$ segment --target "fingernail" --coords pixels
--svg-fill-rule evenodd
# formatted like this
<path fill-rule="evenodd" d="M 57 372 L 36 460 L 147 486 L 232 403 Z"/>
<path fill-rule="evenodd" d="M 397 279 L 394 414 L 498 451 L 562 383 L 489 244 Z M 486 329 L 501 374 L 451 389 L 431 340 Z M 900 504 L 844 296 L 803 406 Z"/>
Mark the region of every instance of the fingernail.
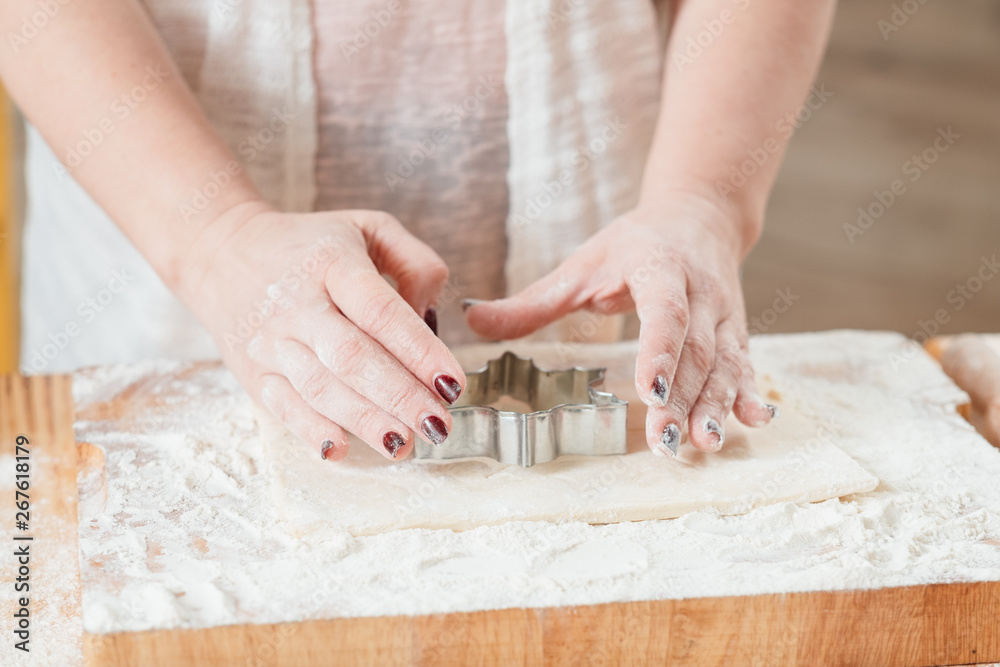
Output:
<path fill-rule="evenodd" d="M 681 436 L 679 427 L 675 424 L 670 423 L 666 426 L 661 434 L 660 445 L 660 451 L 664 454 L 672 457 L 676 457 L 680 444 Z"/>
<path fill-rule="evenodd" d="M 440 374 L 434 380 L 434 386 L 443 399 L 450 404 L 454 404 L 459 397 L 462 390 L 460 384 L 451 376 L 444 374 Z"/>
<path fill-rule="evenodd" d="M 651 398 L 662 407 L 666 405 L 667 399 L 667 383 L 665 379 L 662 375 L 658 375 L 653 379 L 651 394 Z"/>
<path fill-rule="evenodd" d="M 723 431 L 718 422 L 713 419 L 707 419 L 704 425 L 704 428 L 707 433 L 717 435 L 717 441 L 714 448 L 714 451 L 718 451 L 723 445 L 725 438 Z"/>
<path fill-rule="evenodd" d="M 427 325 L 436 336 L 438 333 L 438 327 L 436 309 L 433 307 L 428 307 L 424 314 L 424 320 Z"/>
<path fill-rule="evenodd" d="M 421 423 L 421 429 L 425 436 L 435 445 L 440 445 L 448 436 L 448 431 L 443 421 L 434 414 L 425 418 Z"/>
<path fill-rule="evenodd" d="M 773 419 L 780 417 L 781 412 L 778 406 L 771 404 L 765 404 L 766 408 L 770 411 L 772 420 Z"/>
<path fill-rule="evenodd" d="M 383 446 L 393 458 L 396 458 L 397 452 L 406 445 L 405 439 L 399 434 L 390 430 L 383 437 Z"/>
<path fill-rule="evenodd" d="M 327 458 L 328 452 L 333 449 L 334 443 L 330 440 L 324 440 L 321 445 L 321 458 L 325 461 Z"/>
<path fill-rule="evenodd" d="M 462 309 L 464 313 L 470 308 L 474 306 L 485 302 L 487 300 L 470 298 L 467 298 L 462 300 Z"/>

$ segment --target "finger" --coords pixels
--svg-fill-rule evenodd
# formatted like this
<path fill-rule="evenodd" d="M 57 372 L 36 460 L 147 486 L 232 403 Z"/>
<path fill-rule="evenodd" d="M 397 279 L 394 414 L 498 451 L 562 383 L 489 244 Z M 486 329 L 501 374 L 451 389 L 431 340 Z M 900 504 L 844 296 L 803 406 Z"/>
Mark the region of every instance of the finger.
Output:
<path fill-rule="evenodd" d="M 287 357 L 301 364 L 313 364 L 315 359 L 343 383 L 413 429 L 422 432 L 429 441 L 440 444 L 452 428 L 452 418 L 433 393 L 379 345 L 341 315 L 329 310 L 312 316 L 309 322 L 295 329 L 304 334 L 301 341 L 284 339 L 276 341 L 263 351 L 259 351 L 256 344 L 247 347 L 254 360 L 266 367 L 274 367 Z M 434 379 L 441 393 L 458 392 L 457 388 L 447 386 L 441 375 Z M 313 367 L 312 371 L 320 375 L 320 369 Z"/>
<path fill-rule="evenodd" d="M 274 360 L 274 368 L 285 376 L 293 388 L 312 409 L 355 434 L 388 459 L 400 459 L 405 457 L 412 447 L 413 437 L 412 431 L 397 418 L 389 414 L 342 382 L 320 363 L 318 359 L 302 344 L 296 341 L 287 341 L 287 345 L 280 346 Z"/>
<path fill-rule="evenodd" d="M 462 305 L 466 312 L 467 323 L 473 331 L 493 339 L 514 339 L 527 335 L 586 304 L 590 296 L 585 290 L 589 280 L 589 273 L 585 268 L 587 257 L 574 254 L 560 266 L 516 294 L 507 298 L 490 301 L 468 300 Z"/>
<path fill-rule="evenodd" d="M 689 324 L 689 307 L 685 274 L 678 271 L 663 271 L 655 278 L 640 282 L 631 279 L 629 286 L 636 304 L 636 311 L 640 322 L 639 343 L 635 379 L 638 396 L 649 406 L 664 407 L 674 382 Z"/>
<path fill-rule="evenodd" d="M 690 411 L 704 387 L 715 360 L 715 331 L 717 320 L 716 308 L 710 307 L 703 299 L 692 298 L 690 322 L 666 405 L 661 408 L 654 406 L 647 411 L 656 417 L 652 424 L 653 432 L 647 433 L 647 439 L 650 443 L 678 435 L 683 424 L 687 422 Z M 677 443 L 665 442 L 667 447 L 673 449 Z"/>
<path fill-rule="evenodd" d="M 759 393 L 756 385 L 755 374 L 747 353 L 744 347 L 741 362 L 741 374 L 738 392 L 734 406 L 733 413 L 741 423 L 753 427 L 762 427 L 780 415 L 780 409 L 775 405 L 766 403 Z"/>
<path fill-rule="evenodd" d="M 668 419 L 665 408 L 655 407 L 647 408 L 646 419 L 646 426 L 647 444 L 654 454 L 662 457 L 673 458 L 677 456 L 679 447 L 681 443 L 681 431 L 679 425 L 672 422 L 668 423 Z"/>
<path fill-rule="evenodd" d="M 334 305 L 359 329 L 377 342 L 428 388 L 437 392 L 447 403 L 454 403 L 465 385 L 465 375 L 460 365 L 445 345 L 431 330 L 424 321 L 381 276 L 373 262 L 366 254 L 346 252 L 339 255 L 331 264 L 326 275 L 326 286 Z"/>
<path fill-rule="evenodd" d="M 689 433 L 692 444 L 699 449 L 714 451 L 721 449 L 725 439 L 724 429 L 725 421 L 735 402 L 741 373 L 741 361 L 742 353 L 733 323 L 728 320 L 720 323 L 716 331 L 716 350 L 714 366 L 690 414 L 689 423 Z"/>
<path fill-rule="evenodd" d="M 258 385 L 258 394 L 262 405 L 267 409 L 295 435 L 300 439 L 314 447 L 321 458 L 334 461 L 343 459 L 349 451 L 349 442 L 346 432 L 339 426 L 311 408 L 293 388 L 286 378 L 273 374 L 268 374 L 261 378 Z"/>
<path fill-rule="evenodd" d="M 383 212 L 363 211 L 354 217 L 355 223 L 366 237 L 371 258 L 378 271 L 392 276 L 396 282 L 399 295 L 422 317 L 434 306 L 448 279 L 449 272 L 446 264 L 434 250 L 411 234 L 395 217 Z"/>

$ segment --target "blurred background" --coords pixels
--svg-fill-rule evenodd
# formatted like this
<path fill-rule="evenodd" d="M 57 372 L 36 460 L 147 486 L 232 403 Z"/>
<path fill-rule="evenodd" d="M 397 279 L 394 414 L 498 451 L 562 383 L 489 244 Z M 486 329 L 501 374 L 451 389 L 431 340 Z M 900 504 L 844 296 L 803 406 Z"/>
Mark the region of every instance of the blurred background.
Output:
<path fill-rule="evenodd" d="M 749 318 L 759 321 L 758 332 L 783 332 L 843 328 L 890 329 L 909 335 L 932 328 L 937 313 L 942 332 L 1000 331 L 1000 267 L 993 267 L 992 280 L 979 281 L 983 258 L 1000 257 L 1000 4 L 992 0 L 937 1 L 933 0 L 841 0 L 830 43 L 815 85 L 830 94 L 797 129 L 770 200 L 764 236 L 743 270 Z M 879 213 L 877 191 L 888 202 L 886 191 L 896 199 L 865 229 L 860 229 L 858 208 Z M 949 128 L 959 137 L 929 165 L 922 158 L 934 158 L 934 141 Z M 783 314 L 773 310 L 778 290 L 796 297 Z M 898 179 L 906 189 L 902 195 L 892 195 L 891 184 Z"/>
<path fill-rule="evenodd" d="M 751 332 L 766 333 L 845 328 L 888 329 L 911 335 L 1000 330 L 1000 268 L 990 262 L 1000 251 L 1000 4 L 992 0 L 844 0 L 840 3 L 829 47 L 809 104 L 796 119 L 797 128 L 770 203 L 764 236 L 745 266 L 744 277 Z M 6 101 L 0 110 L 0 373 L 16 370 L 18 265 L 19 129 Z"/>

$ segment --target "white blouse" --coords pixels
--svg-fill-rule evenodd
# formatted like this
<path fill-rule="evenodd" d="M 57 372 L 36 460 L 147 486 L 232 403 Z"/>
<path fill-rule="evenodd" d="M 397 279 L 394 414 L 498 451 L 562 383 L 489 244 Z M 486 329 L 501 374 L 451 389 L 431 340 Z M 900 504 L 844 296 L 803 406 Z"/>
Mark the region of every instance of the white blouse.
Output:
<path fill-rule="evenodd" d="M 551 270 L 590 235 L 635 204 L 658 109 L 662 55 L 662 18 L 651 0 L 518 0 L 452 3 L 403 0 L 146 0 L 147 8 L 214 127 L 233 150 L 265 197 L 284 211 L 369 207 L 389 212 L 444 257 L 452 277 L 438 307 L 441 337 L 451 344 L 475 339 L 460 314 L 462 298 L 495 298 L 520 289 Z M 56 156 L 29 127 L 26 166 L 28 202 L 24 238 L 22 365 L 23 372 L 66 372 L 81 366 L 154 357 L 211 358 L 219 356 L 208 334 L 164 286 L 148 264 L 93 201 L 59 166 Z M 571 315 L 535 336 L 548 339 L 609 340 L 619 337 L 622 319 Z"/>

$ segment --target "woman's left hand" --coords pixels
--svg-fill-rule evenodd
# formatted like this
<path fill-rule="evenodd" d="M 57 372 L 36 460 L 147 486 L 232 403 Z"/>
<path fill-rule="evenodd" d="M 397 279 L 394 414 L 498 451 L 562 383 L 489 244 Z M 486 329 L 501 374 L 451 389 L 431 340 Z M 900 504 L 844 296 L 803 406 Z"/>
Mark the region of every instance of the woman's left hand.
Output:
<path fill-rule="evenodd" d="M 737 213 L 698 196 L 676 195 L 636 207 L 591 237 L 556 269 L 510 298 L 475 303 L 466 310 L 470 328 L 495 340 L 522 337 L 577 309 L 586 309 L 606 314 L 636 310 L 640 321 L 639 348 L 635 379 L 638 394 L 648 406 L 646 429 L 647 443 L 656 454 L 675 455 L 686 420 L 692 444 L 703 451 L 718 451 L 724 442 L 724 422 L 731 410 L 744 425 L 763 426 L 776 414 L 776 409 L 764 403 L 757 391 L 747 349 L 746 317 L 738 267 L 752 244 L 744 230 L 753 227 L 736 218 Z"/>

